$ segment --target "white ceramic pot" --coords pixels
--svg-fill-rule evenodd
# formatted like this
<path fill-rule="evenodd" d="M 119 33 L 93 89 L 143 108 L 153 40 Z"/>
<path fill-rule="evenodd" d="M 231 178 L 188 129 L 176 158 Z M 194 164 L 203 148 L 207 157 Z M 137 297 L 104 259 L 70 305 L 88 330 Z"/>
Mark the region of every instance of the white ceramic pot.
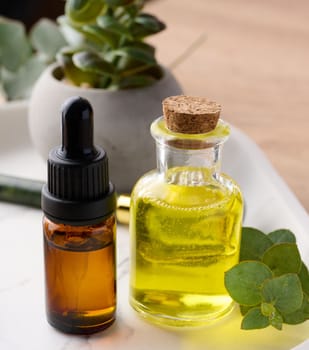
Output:
<path fill-rule="evenodd" d="M 61 116 L 60 112 L 61 106 L 66 99 L 72 96 L 80 96 L 89 100 L 94 110 L 94 142 L 105 149 L 109 157 L 110 178 L 115 184 L 118 192 L 129 192 L 136 181 L 143 173 L 155 167 L 155 144 L 149 132 L 149 128 L 152 121 L 162 114 L 162 100 L 168 96 L 180 94 L 183 90 L 170 72 L 166 70 L 163 78 L 152 86 L 143 88 L 115 91 L 109 91 L 101 89 L 92 89 L 76 87 L 66 84 L 61 81 L 63 75 L 61 69 L 55 64 L 47 68 L 37 82 L 33 90 L 29 105 L 29 118 L 28 122 L 31 139 L 35 147 L 43 157 L 47 158 L 49 150 L 61 143 Z"/>
<path fill-rule="evenodd" d="M 17 143 L 21 143 L 28 139 L 28 133 L 26 133 L 27 129 L 28 100 L 18 100 L 16 101 L 11 101 L 0 104 L 0 124 L 1 132 L 4 128 L 4 132 L 1 133 L 1 144 L 6 145 L 9 150 L 14 149 Z"/>

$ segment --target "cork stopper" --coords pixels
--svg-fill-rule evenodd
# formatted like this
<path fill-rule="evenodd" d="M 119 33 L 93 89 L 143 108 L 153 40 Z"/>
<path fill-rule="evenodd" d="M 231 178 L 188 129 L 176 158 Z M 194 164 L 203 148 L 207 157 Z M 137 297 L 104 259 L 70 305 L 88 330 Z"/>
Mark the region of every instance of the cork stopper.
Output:
<path fill-rule="evenodd" d="M 163 112 L 166 125 L 168 129 L 176 133 L 195 134 L 200 134 L 209 132 L 216 128 L 217 122 L 218 122 L 221 110 L 221 106 L 215 102 L 209 100 L 203 97 L 196 97 L 180 95 L 178 96 L 172 96 L 163 100 Z"/>

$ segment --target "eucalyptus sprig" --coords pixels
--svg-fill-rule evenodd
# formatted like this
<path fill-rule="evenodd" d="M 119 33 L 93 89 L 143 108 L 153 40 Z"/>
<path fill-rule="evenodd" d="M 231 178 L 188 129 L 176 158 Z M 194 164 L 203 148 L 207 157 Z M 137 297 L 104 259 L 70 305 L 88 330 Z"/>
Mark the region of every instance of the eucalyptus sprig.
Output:
<path fill-rule="evenodd" d="M 59 49 L 67 44 L 57 25 L 51 21 L 43 18 L 35 24 L 28 35 L 22 22 L 2 17 L 0 17 L 0 93 L 4 98 L 4 100 L 10 100 L 23 99 L 29 97 L 33 85 L 47 65 L 55 60 L 55 56 Z"/>
<path fill-rule="evenodd" d="M 144 39 L 165 29 L 165 24 L 152 15 L 142 12 L 145 0 L 66 0 L 65 15 L 60 17 L 58 21 L 69 44 L 58 53 L 57 59 L 63 69 L 65 78 L 74 85 L 108 89 L 112 90 L 142 87 L 150 85 L 162 77 L 163 72 L 155 57 L 155 51 L 154 47 L 146 43 Z"/>
<path fill-rule="evenodd" d="M 270 325 L 281 331 L 283 323 L 290 324 L 299 324 L 309 319 L 309 275 L 307 267 L 302 260 L 296 244 L 296 237 L 290 230 L 282 229 L 265 234 L 257 229 L 246 227 L 242 231 L 242 236 L 240 256 L 240 263 L 225 273 L 225 285 L 230 295 L 240 306 L 240 311 L 244 317 L 241 325 L 241 329 L 255 329 L 264 328 Z"/>

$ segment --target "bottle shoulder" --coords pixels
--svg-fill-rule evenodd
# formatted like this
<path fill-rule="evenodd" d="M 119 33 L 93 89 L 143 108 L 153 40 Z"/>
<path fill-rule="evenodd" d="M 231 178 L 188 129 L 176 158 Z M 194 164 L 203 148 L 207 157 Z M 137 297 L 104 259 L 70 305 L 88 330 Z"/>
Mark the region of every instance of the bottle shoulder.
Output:
<path fill-rule="evenodd" d="M 113 214 L 103 221 L 97 224 L 81 226 L 75 226 L 64 224 L 54 222 L 45 216 L 43 216 L 43 227 L 44 241 L 48 244 L 57 248 L 74 251 L 85 251 L 99 249 L 114 242 L 115 241 L 116 225 L 116 216 Z"/>
<path fill-rule="evenodd" d="M 167 183 L 164 179 L 164 177 L 155 170 L 154 170 L 147 173 L 138 180 L 132 192 L 131 201 L 134 202 L 141 198 L 148 200 L 158 200 L 169 205 L 173 205 L 185 207 L 195 207 L 216 205 L 220 205 L 223 203 L 236 200 L 242 204 L 243 200 L 241 191 L 237 183 L 229 176 L 223 173 L 211 179 L 208 183 L 191 186 L 187 186 L 171 183 Z"/>

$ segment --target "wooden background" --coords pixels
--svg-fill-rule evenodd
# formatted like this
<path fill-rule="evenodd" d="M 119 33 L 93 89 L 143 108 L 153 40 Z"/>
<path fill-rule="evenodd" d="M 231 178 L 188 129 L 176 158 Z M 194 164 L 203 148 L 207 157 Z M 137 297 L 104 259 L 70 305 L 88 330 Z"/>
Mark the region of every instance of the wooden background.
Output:
<path fill-rule="evenodd" d="M 167 30 L 151 38 L 150 42 L 156 46 L 159 61 L 171 68 L 177 78 L 184 88 L 186 94 L 204 96 L 215 100 L 223 106 L 223 118 L 245 132 L 261 147 L 276 169 L 296 195 L 304 207 L 309 211 L 309 150 L 309 0 L 154 0 L 147 4 L 146 11 L 156 15 L 168 25 Z"/>

